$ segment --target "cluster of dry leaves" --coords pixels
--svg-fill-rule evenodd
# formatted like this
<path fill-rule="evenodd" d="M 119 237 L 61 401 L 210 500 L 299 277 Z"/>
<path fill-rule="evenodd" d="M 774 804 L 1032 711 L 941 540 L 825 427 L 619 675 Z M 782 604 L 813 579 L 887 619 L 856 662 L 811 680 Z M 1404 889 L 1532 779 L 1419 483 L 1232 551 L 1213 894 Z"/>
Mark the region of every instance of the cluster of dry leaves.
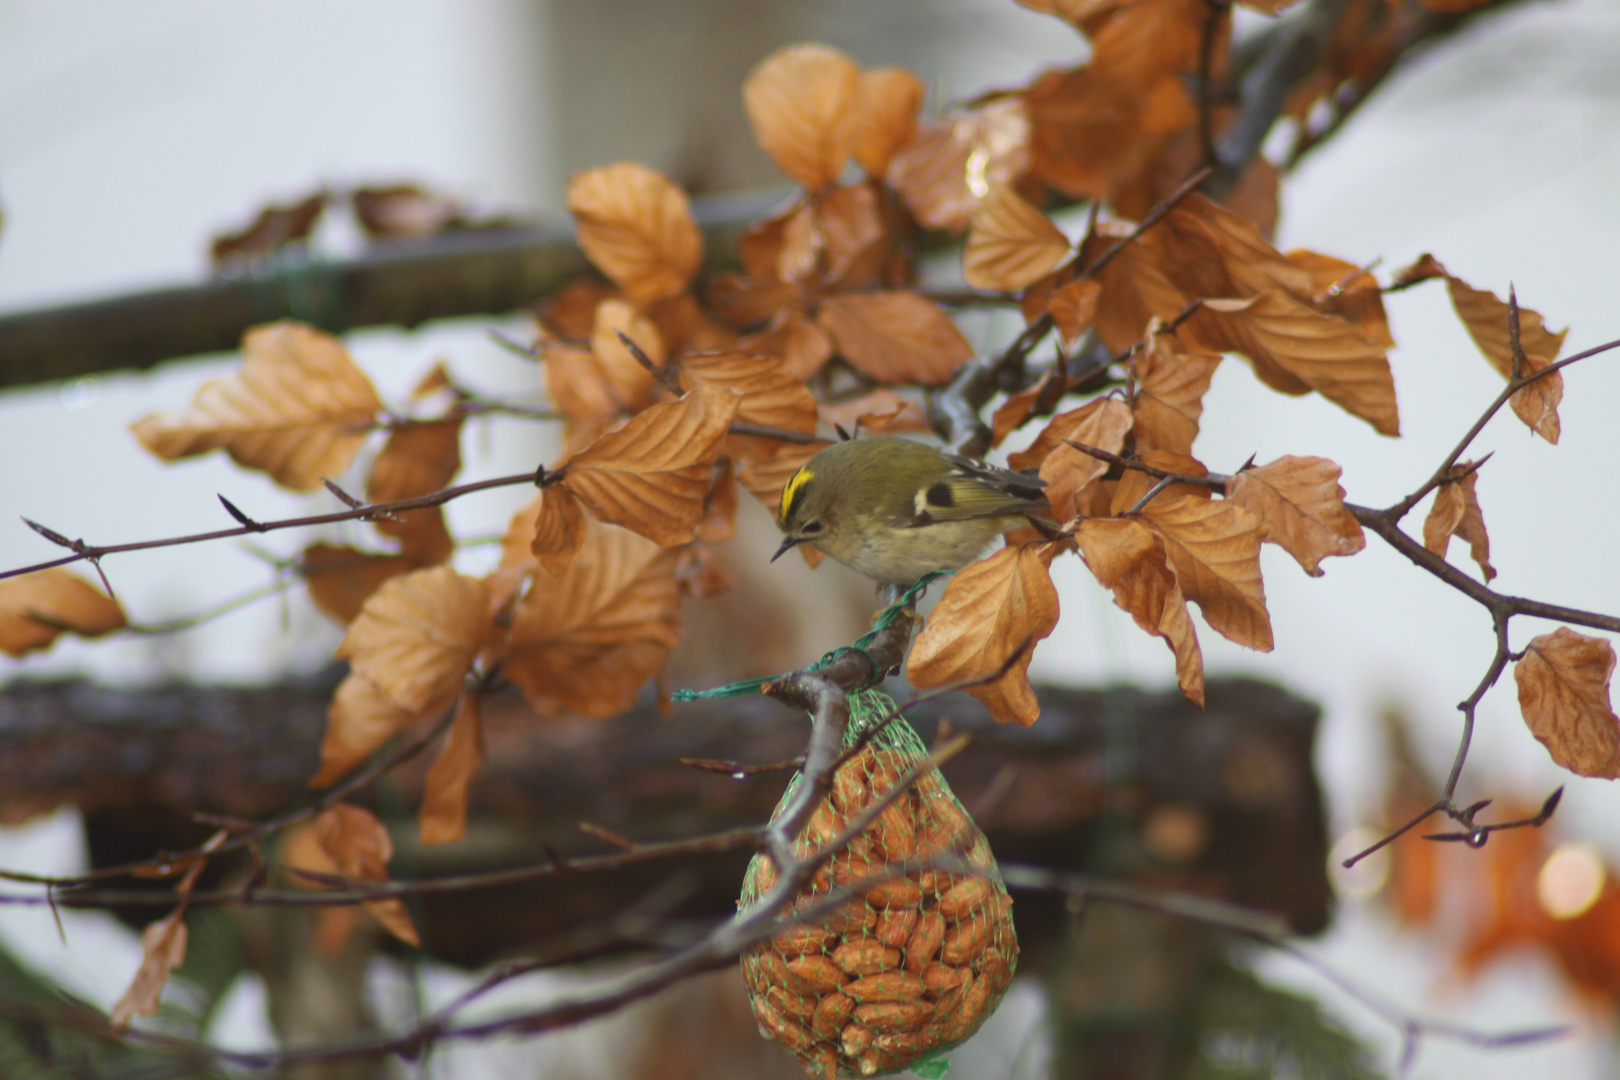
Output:
<path fill-rule="evenodd" d="M 1110 380 L 1070 384 L 1061 361 L 994 411 L 994 443 L 1039 421 L 1033 440 L 1008 460 L 1046 481 L 1059 532 L 1022 536 L 954 577 L 911 651 L 909 678 L 923 688 L 967 683 L 999 720 L 1031 724 L 1039 712 L 1026 675 L 1033 649 L 1060 617 L 1051 560 L 1074 552 L 1145 631 L 1168 643 L 1183 692 L 1203 700 L 1202 658 L 1189 602 L 1217 634 L 1261 651 L 1273 646 L 1258 551 L 1277 543 L 1315 576 L 1324 557 L 1355 554 L 1365 543 L 1330 460 L 1289 456 L 1218 478 L 1192 455 L 1212 374 L 1227 355 L 1242 357 L 1264 384 L 1287 395 L 1319 394 L 1388 436 L 1400 429 L 1380 282 L 1358 265 L 1308 250 L 1280 252 L 1268 242 L 1277 171 L 1258 157 L 1222 205 L 1195 193 L 1161 206 L 1200 162 L 1201 136 L 1218 135 L 1231 116 L 1217 106 L 1204 133 L 1188 77 L 1224 67 L 1229 10 L 1197 0 L 1037 2 L 1091 39 L 1092 60 L 922 122 L 922 83 L 902 69 L 864 70 L 833 48 L 805 44 L 774 52 L 751 73 L 742 91 L 758 142 L 803 193 L 741 239 L 741 271 L 702 278 L 703 241 L 683 191 L 654 170 L 623 162 L 576 175 L 567 192 L 582 247 L 604 277 L 572 284 L 539 308 L 537 349 L 549 398 L 566 420 L 566 455 L 536 477 L 541 492 L 511 523 L 497 568 L 475 577 L 449 564 L 456 547 L 438 505 L 370 515 L 385 546 L 309 545 L 297 562 L 317 606 L 349 626 L 338 655 L 352 666 L 332 703 L 317 788 L 337 783 L 401 733 L 454 711 L 419 813 L 424 842 L 452 842 L 464 833 L 467 785 L 482 760 L 479 694 L 502 679 L 518 686 L 541 715 L 611 716 L 628 707 L 680 638 L 682 596 L 725 588 L 713 551 L 732 534 L 740 485 L 768 506 L 836 424 L 872 431 L 924 430 L 922 393 L 945 385 L 975 352 L 947 311 L 916 285 L 916 243 L 924 229 L 965 230 L 964 278 L 1058 335 L 1064 351 L 1093 334 L 1115 357 Z M 340 342 L 306 326 L 283 322 L 250 331 L 238 373 L 203 385 L 187 412 L 140 419 L 135 436 L 164 461 L 219 450 L 292 490 L 309 491 L 347 470 L 376 431 L 387 435 L 365 482 L 367 506 L 432 495 L 455 479 L 468 400 L 440 369 L 423 379 L 405 413 L 390 412 Z M 1614 654 L 1608 643 L 1563 629 L 1534 640 L 1515 670 L 1527 720 L 1560 763 L 1590 776 L 1620 774 L 1620 729 L 1607 699 Z M 48 645 L 58 633 L 105 634 L 125 624 L 119 606 L 82 578 L 55 570 L 0 583 L 0 647 L 16 655 Z M 1506 304 L 1424 258 L 1389 287 L 1443 277 L 1469 334 L 1500 373 L 1515 380 L 1551 365 L 1563 341 L 1523 308 L 1516 355 Z M 309 882 L 383 880 L 389 847 L 382 828 L 366 810 L 334 805 L 289 859 Z M 1487 581 L 1492 573 L 1474 466 L 1460 466 L 1440 484 L 1423 538 L 1442 557 L 1452 535 L 1466 540 Z M 1556 371 L 1518 390 L 1511 405 L 1536 434 L 1556 442 L 1561 381 Z M 1094 204 L 1085 235 L 1073 242 L 1040 207 L 1081 198 Z M 183 953 L 183 926 L 147 952 L 159 976 Z M 389 930 L 412 937 L 403 908 L 372 905 Z"/>

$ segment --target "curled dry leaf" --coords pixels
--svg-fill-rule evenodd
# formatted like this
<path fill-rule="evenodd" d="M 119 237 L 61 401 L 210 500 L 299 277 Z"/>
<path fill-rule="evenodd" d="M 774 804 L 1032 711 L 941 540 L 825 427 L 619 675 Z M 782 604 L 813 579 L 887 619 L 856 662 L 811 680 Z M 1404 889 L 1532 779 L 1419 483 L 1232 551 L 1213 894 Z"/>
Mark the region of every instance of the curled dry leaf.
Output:
<path fill-rule="evenodd" d="M 973 211 L 962 258 L 963 276 L 967 284 L 975 288 L 998 291 L 1016 291 L 1034 283 L 1054 269 L 1071 254 L 1072 248 L 1068 240 L 1052 221 L 1008 186 L 993 188 Z"/>
<path fill-rule="evenodd" d="M 1381 435 L 1399 435 L 1399 419 L 1393 379 L 1385 350 L 1367 341 L 1354 326 L 1340 318 L 1322 314 L 1289 297 L 1273 291 L 1247 300 L 1205 300 L 1178 332 L 1183 341 L 1202 350 L 1239 352 L 1250 360 L 1262 382 L 1285 393 L 1303 393 L 1313 389 L 1352 414 L 1369 422 Z"/>
<path fill-rule="evenodd" d="M 600 361 L 591 349 L 548 342 L 542 352 L 548 397 L 558 410 L 568 418 L 571 431 L 588 427 L 627 409 L 610 383 Z"/>
<path fill-rule="evenodd" d="M 1095 280 L 1086 279 L 1072 282 L 1055 289 L 1047 303 L 1047 309 L 1060 333 L 1065 349 L 1073 348 L 1080 338 L 1095 322 L 1101 287 Z"/>
<path fill-rule="evenodd" d="M 1195 192 L 1178 204 L 1153 231 L 1166 274 L 1188 298 L 1246 298 L 1274 291 L 1302 301 L 1311 299 L 1314 292 L 1310 270 L 1279 252 L 1261 236 L 1254 222 Z"/>
<path fill-rule="evenodd" d="M 1455 310 L 1478 347 L 1498 373 L 1510 381 L 1513 375 L 1513 362 L 1509 328 L 1509 306 L 1489 291 L 1475 289 L 1460 279 L 1447 274 L 1448 290 Z M 1514 412 L 1530 429 L 1554 445 L 1558 442 L 1561 427 L 1557 409 L 1563 394 L 1562 373 L 1554 372 L 1536 380 L 1515 393 L 1509 401 Z M 1552 333 L 1545 327 L 1543 318 L 1537 311 L 1520 306 L 1519 311 L 1520 343 L 1524 356 L 1523 375 L 1531 375 L 1551 365 L 1557 358 L 1567 332 Z"/>
<path fill-rule="evenodd" d="M 799 309 L 795 307 L 782 310 L 766 330 L 739 343 L 744 350 L 780 357 L 788 373 L 801 380 L 808 380 L 820 371 L 832 355 L 833 345 L 828 335 Z"/>
<path fill-rule="evenodd" d="M 351 673 L 338 687 L 328 711 L 328 721 L 321 749 L 321 767 L 308 783 L 311 788 L 322 789 L 330 786 L 361 764 L 373 753 L 415 721 L 420 714 L 396 705 L 387 693 L 362 676 Z"/>
<path fill-rule="evenodd" d="M 1437 489 L 1434 501 L 1423 527 L 1424 546 L 1444 559 L 1452 536 L 1457 536 L 1470 544 L 1472 556 L 1481 569 L 1485 581 L 1489 583 L 1497 573 L 1489 562 L 1489 539 L 1475 490 L 1478 474 L 1474 463 L 1462 463 L 1452 468 L 1449 479 Z"/>
<path fill-rule="evenodd" d="M 816 430 L 817 408 L 815 397 L 802 382 L 788 371 L 783 361 L 775 357 L 735 350 L 722 352 L 689 354 L 681 360 L 681 383 L 689 389 L 697 385 L 734 391 L 742 395 L 734 420 L 811 434 Z"/>
<path fill-rule="evenodd" d="M 890 225 L 881 206 L 877 184 L 867 183 L 834 188 L 813 197 L 816 215 L 825 243 L 823 254 L 824 278 L 841 290 L 867 288 L 882 284 L 893 250 L 888 237 Z"/>
<path fill-rule="evenodd" d="M 423 798 L 418 817 L 421 840 L 424 845 L 448 844 L 465 837 L 469 782 L 484 760 L 480 696 L 468 693 L 463 698 L 444 745 L 426 777 Z"/>
<path fill-rule="evenodd" d="M 930 431 L 926 417 L 921 407 L 891 390 L 881 387 L 869 393 L 837 404 L 823 404 L 819 410 L 821 421 L 829 427 L 841 427 L 852 433 L 875 434 Z"/>
<path fill-rule="evenodd" d="M 947 314 L 935 302 L 910 291 L 875 291 L 835 295 L 824 299 L 819 322 L 835 341 L 840 353 L 861 372 L 882 383 L 897 384 L 943 385 L 960 365 L 972 357 L 973 348 Z"/>
<path fill-rule="evenodd" d="M 1119 480 L 1115 481 L 1112 496 L 1100 516 L 1113 516 L 1137 512 L 1136 507 L 1159 483 L 1159 478 L 1135 469 L 1126 469 Z M 1191 456 L 1157 449 L 1141 450 L 1137 456 L 1143 463 L 1164 471 L 1184 476 L 1203 477 L 1208 475 L 1208 468 Z M 1158 491 L 1154 498 L 1183 496 L 1208 500 L 1212 496 L 1211 490 L 1200 485 L 1177 481 Z"/>
<path fill-rule="evenodd" d="M 645 303 L 676 295 L 685 290 L 702 261 L 702 237 L 693 220 L 686 195 L 678 186 L 656 171 L 639 164 L 623 162 L 576 174 L 571 178 L 567 195 L 569 208 L 576 218 L 579 240 L 589 259 L 634 301 Z"/>
<path fill-rule="evenodd" d="M 873 178 L 882 178 L 897 150 L 911 142 L 917 131 L 917 116 L 923 97 L 923 84 L 914 74 L 902 68 L 883 68 L 860 72 L 859 101 L 851 148 L 853 155 L 862 168 Z"/>
<path fill-rule="evenodd" d="M 321 850 L 331 861 L 340 875 L 358 884 L 386 883 L 389 879 L 386 866 L 393 853 L 393 844 L 385 826 L 368 810 L 339 802 L 321 813 L 315 822 L 314 835 Z M 391 898 L 367 902 L 364 906 L 382 926 L 400 940 L 414 947 L 420 947 L 419 938 L 401 899 Z"/>
<path fill-rule="evenodd" d="M 529 550 L 549 574 L 555 576 L 565 572 L 583 543 L 585 532 L 585 514 L 577 498 L 565 486 L 554 484 L 543 489 L 536 499 L 538 510 L 534 518 Z"/>
<path fill-rule="evenodd" d="M 680 588 L 675 572 L 680 553 L 623 529 L 602 525 L 586 517 L 582 546 L 566 572 L 557 578 L 539 577 L 515 608 L 510 635 L 510 653 L 503 671 L 537 710 L 548 717 L 567 711 L 598 719 L 616 715 L 633 704 L 643 684 L 660 670 L 680 636 Z"/>
<path fill-rule="evenodd" d="M 926 126 L 910 144 L 899 151 L 890 162 L 887 181 L 901 196 L 917 221 L 929 228 L 959 231 L 967 227 L 974 209 L 992 188 L 1012 185 L 1030 170 L 1031 123 L 1022 98 L 1009 95 Z"/>
<path fill-rule="evenodd" d="M 279 485 L 304 492 L 320 487 L 321 476 L 336 476 L 348 468 L 382 405 L 371 384 L 337 339 L 300 323 L 285 321 L 249 329 L 243 339 L 244 362 L 237 374 L 203 383 L 188 410 L 178 414 L 148 414 L 130 428 L 143 446 L 167 462 L 224 448 L 240 466 L 267 472 Z"/>
<path fill-rule="evenodd" d="M 366 494 L 370 502 L 387 502 L 426 495 L 446 488 L 460 469 L 459 439 L 463 420 L 459 415 L 453 419 L 420 423 L 394 429 L 376 460 L 367 481 Z M 404 556 L 415 568 L 447 561 L 455 547 L 446 527 L 442 507 L 399 512 L 397 521 L 382 517 L 374 522 L 379 533 L 400 540 Z"/>
<path fill-rule="evenodd" d="M 655 405 L 634 417 L 624 428 L 604 435 L 566 462 L 564 484 L 591 508 L 598 519 L 634 530 L 665 546 L 690 542 L 703 512 L 704 497 L 709 490 L 712 464 L 742 399 L 741 393 L 699 385 L 680 399 Z"/>
<path fill-rule="evenodd" d="M 0 581 L 0 650 L 14 657 L 19 657 L 30 651 L 47 649 L 63 631 L 86 637 L 95 637 L 123 628 L 127 623 L 120 605 L 86 580 L 61 567 L 57 567 Z"/>
<path fill-rule="evenodd" d="M 188 930 L 183 920 L 183 907 L 161 920 L 146 925 L 142 935 L 142 960 L 132 981 L 112 1010 L 110 1021 L 113 1034 L 122 1034 L 135 1016 L 151 1016 L 157 1013 L 162 990 L 172 972 L 184 963 L 188 938 Z"/>
<path fill-rule="evenodd" d="M 1556 763 L 1582 776 L 1620 778 L 1620 723 L 1611 706 L 1610 681 L 1617 661 L 1614 650 L 1608 642 L 1560 627 L 1552 633 L 1533 638 L 1514 669 L 1521 711 L 1533 735 L 1546 746 Z"/>
<path fill-rule="evenodd" d="M 1140 515 L 1159 534 L 1183 595 L 1198 604 L 1209 626 L 1234 642 L 1261 651 L 1271 651 L 1274 643 L 1259 565 L 1259 550 L 1264 533 L 1259 515 L 1234 503 L 1166 492 L 1148 504 Z"/>
<path fill-rule="evenodd" d="M 1123 402 L 1113 397 L 1104 397 L 1055 417 L 1027 450 L 1009 456 L 1009 464 L 1016 469 L 1026 469 L 1038 465 L 1040 477 L 1047 485 L 1044 493 L 1058 522 L 1065 522 L 1076 515 L 1082 493 L 1109 469 L 1107 463 L 1070 445 L 1071 441 L 1119 454 L 1132 425 L 1131 411 Z"/>
<path fill-rule="evenodd" d="M 1067 387 L 1067 379 L 1058 365 L 1050 369 L 1029 388 L 1011 395 L 994 413 L 992 419 L 992 446 L 999 446 L 1013 430 L 1017 429 L 1032 415 L 1038 413 L 1049 414 Z"/>
<path fill-rule="evenodd" d="M 1084 559 L 1099 583 L 1113 592 L 1116 605 L 1130 614 L 1142 629 L 1165 640 L 1175 659 L 1178 683 L 1186 697 L 1201 705 L 1204 701 L 1204 681 L 1201 651 L 1186 603 L 1160 537 L 1142 522 L 1130 519 L 1089 518 L 1081 522 L 1073 535 Z"/>
<path fill-rule="evenodd" d="M 1199 430 L 1204 395 L 1208 392 L 1214 373 L 1222 358 L 1218 353 L 1187 352 L 1173 335 L 1159 333 L 1157 323 L 1152 323 L 1144 346 L 1135 356 L 1137 392 L 1132 405 L 1138 450 L 1154 449 L 1189 455 Z"/>
<path fill-rule="evenodd" d="M 698 539 L 708 544 L 719 544 L 730 540 L 735 536 L 738 499 L 737 484 L 734 473 L 734 459 L 728 456 L 718 459 L 715 468 L 715 478 L 705 502 L 704 514 L 696 531 Z"/>
<path fill-rule="evenodd" d="M 1312 293 L 1307 299 L 1316 310 L 1342 318 L 1356 326 L 1369 341 L 1386 349 L 1394 347 L 1395 342 L 1391 334 L 1379 284 L 1373 275 L 1360 267 L 1337 258 L 1306 249 L 1288 251 L 1286 258 L 1301 266 L 1309 273 Z"/>
<path fill-rule="evenodd" d="M 1163 256 L 1156 230 L 1149 230 L 1125 246 L 1094 277 L 1101 289 L 1095 324 L 1098 335 L 1113 353 L 1123 352 L 1142 340 L 1154 317 L 1164 321 L 1174 320 L 1190 300 L 1169 278 L 1162 265 Z M 1088 266 L 1131 235 L 1135 227 L 1127 222 L 1098 221 L 1082 244 L 1080 261 Z"/>
<path fill-rule="evenodd" d="M 835 183 L 849 157 L 861 96 L 860 69 L 840 51 L 818 44 L 798 44 L 775 51 L 751 71 L 743 85 L 744 104 L 757 142 L 784 173 L 814 192 Z"/>
<path fill-rule="evenodd" d="M 1265 527 L 1265 541 L 1278 544 L 1298 561 L 1310 576 L 1321 576 L 1321 558 L 1355 554 L 1366 546 L 1362 529 L 1343 504 L 1344 491 L 1337 481 L 1342 469 L 1326 458 L 1284 456 L 1258 468 L 1243 470 L 1227 480 L 1225 494 L 1228 501 L 1256 513 Z"/>
<path fill-rule="evenodd" d="M 1005 667 L 1006 671 L 991 683 L 964 687 L 984 704 L 998 722 L 1030 725 L 1039 717 L 1039 707 L 1026 675 L 1035 644 L 1049 635 L 1059 619 L 1058 595 L 1049 575 L 1050 544 L 1029 544 L 1004 548 L 960 571 L 950 582 L 911 650 L 907 677 L 920 688 L 954 685 L 990 677 Z"/>

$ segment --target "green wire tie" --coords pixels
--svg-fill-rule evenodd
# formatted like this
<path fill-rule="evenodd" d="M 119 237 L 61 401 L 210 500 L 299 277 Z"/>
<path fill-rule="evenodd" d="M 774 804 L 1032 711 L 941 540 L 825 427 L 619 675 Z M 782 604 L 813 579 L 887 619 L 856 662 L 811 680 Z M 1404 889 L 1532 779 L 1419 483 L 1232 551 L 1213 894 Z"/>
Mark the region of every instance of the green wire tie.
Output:
<path fill-rule="evenodd" d="M 833 649 L 807 669 L 818 672 L 828 666 L 844 653 L 852 651 L 859 652 L 867 658 L 873 670 L 881 677 L 878 663 L 867 649 L 877 635 L 889 628 L 905 609 L 934 581 L 946 575 L 947 571 L 932 571 L 924 575 L 893 604 L 881 612 L 872 629 L 850 645 Z M 731 698 L 759 692 L 765 684 L 785 677 L 788 672 L 775 676 L 743 680 L 708 690 L 698 691 L 682 688 L 673 691 L 671 698 L 674 702 L 687 702 L 703 698 Z"/>

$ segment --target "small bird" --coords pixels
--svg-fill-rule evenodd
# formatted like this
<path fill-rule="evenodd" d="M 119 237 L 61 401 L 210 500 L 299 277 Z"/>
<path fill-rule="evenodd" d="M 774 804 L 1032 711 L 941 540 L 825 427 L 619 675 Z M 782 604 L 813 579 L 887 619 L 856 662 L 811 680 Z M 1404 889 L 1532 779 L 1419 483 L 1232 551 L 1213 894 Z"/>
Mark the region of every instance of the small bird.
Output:
<path fill-rule="evenodd" d="M 1045 482 L 1034 475 L 1005 470 L 895 436 L 877 436 L 837 442 L 819 451 L 783 487 L 778 522 L 785 536 L 772 561 L 799 544 L 808 544 L 881 584 L 909 586 L 930 571 L 959 569 L 976 559 L 996 536 L 1050 509 L 1041 492 Z"/>

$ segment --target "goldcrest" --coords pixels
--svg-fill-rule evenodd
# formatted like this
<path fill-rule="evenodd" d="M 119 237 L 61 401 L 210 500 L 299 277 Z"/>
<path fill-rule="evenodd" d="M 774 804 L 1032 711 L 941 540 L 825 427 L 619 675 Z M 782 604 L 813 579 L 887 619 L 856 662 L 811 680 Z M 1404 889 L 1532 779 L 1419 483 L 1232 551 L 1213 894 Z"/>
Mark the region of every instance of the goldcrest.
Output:
<path fill-rule="evenodd" d="M 793 475 L 782 490 L 778 522 L 785 536 L 772 561 L 799 544 L 807 544 L 880 583 L 909 586 L 930 571 L 959 569 L 976 559 L 998 535 L 1050 510 L 1040 491 L 1045 483 L 1033 475 L 1008 471 L 893 435 L 840 441 L 821 450 Z"/>

